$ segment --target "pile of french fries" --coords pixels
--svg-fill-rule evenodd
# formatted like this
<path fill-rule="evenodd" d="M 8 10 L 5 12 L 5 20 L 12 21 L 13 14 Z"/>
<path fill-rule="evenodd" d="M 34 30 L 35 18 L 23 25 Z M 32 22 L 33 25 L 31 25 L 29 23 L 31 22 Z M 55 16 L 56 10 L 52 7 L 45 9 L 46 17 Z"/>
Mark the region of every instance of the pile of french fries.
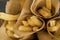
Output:
<path fill-rule="evenodd" d="M 51 0 L 46 0 L 46 6 L 41 9 L 38 10 L 38 11 L 43 17 L 47 18 L 52 16 L 51 12 L 52 6 Z"/>
<path fill-rule="evenodd" d="M 49 31 L 54 32 L 54 31 L 58 31 L 60 28 L 60 24 L 59 26 L 60 22 L 59 23 L 60 20 L 56 21 L 58 20 L 50 20 L 49 25 L 50 23 L 49 30 Z"/>
<path fill-rule="evenodd" d="M 54 18 L 49 21 L 48 21 L 47 25 L 47 29 L 49 34 L 54 37 L 56 37 L 57 40 L 60 38 L 58 38 L 60 33 L 59 31 L 60 29 L 60 17 L 55 17 L 57 18 Z"/>
<path fill-rule="evenodd" d="M 41 31 L 43 30 L 47 32 L 46 36 L 48 34 L 49 36 L 48 37 L 50 36 L 49 34 L 51 33 L 52 34 L 51 32 L 54 32 L 55 35 L 53 35 L 55 37 L 56 34 L 60 33 L 58 32 L 60 28 L 60 17 L 54 18 L 53 17 L 56 17 L 58 15 L 58 12 L 59 12 L 59 3 L 58 0 L 9 0 L 9 1 L 8 0 L 6 5 L 6 13 L 3 12 L 0 12 L 0 19 L 4 20 L 4 22 L 6 22 L 4 27 L 6 28 L 6 33 L 9 37 L 12 37 L 12 38 L 18 38 L 19 40 L 20 36 L 22 33 L 25 33 L 28 32 L 28 33 L 32 33 L 30 34 L 31 36 L 32 34 L 37 33 L 38 34 L 37 32 L 39 31 L 40 32 L 40 29 Z M 26 35 L 24 36 L 24 34 L 23 35 L 21 38 L 23 38 L 23 36 L 24 36 L 24 37 L 27 36 L 28 37 L 28 35 Z M 42 34 L 45 35 L 44 32 Z M 43 36 L 41 35 L 40 37 Z M 45 20 L 47 20 L 47 22 Z M 56 37 L 58 39 L 58 37 Z M 46 40 L 48 40 L 47 38 Z M 19 33 L 22 32 L 22 33 Z M 44 40 L 44 37 L 43 37 Z M 55 5 L 55 4 L 57 4 Z M 44 20 L 44 19 L 46 19 Z M 50 20 L 48 21 L 48 20 Z M 48 25 L 46 26 L 46 25 Z M 54 1 L 54 2 L 53 2 Z M 54 3 L 55 3 L 55 4 Z M 52 18 L 52 19 L 51 18 Z M 51 19 L 51 20 L 50 19 Z M 4 24 L 4 23 L 3 23 Z M 46 30 L 47 30 L 47 31 Z M 47 32 L 48 31 L 48 32 Z M 39 34 L 40 35 L 40 34 Z M 38 37 L 39 37 L 39 36 Z M 39 40 L 40 40 L 40 39 Z"/>

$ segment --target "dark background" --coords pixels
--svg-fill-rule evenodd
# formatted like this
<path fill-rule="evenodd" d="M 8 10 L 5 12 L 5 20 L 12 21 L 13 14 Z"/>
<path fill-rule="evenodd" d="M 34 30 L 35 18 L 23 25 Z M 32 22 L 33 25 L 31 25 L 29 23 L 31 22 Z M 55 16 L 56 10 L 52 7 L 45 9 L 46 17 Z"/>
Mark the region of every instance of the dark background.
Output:
<path fill-rule="evenodd" d="M 9 0 L 0 0 L 0 12 L 5 12 L 5 8 L 6 2 Z M 4 20 L 1 20 L 0 18 L 0 26 L 3 24 Z"/>
<path fill-rule="evenodd" d="M 0 0 L 0 12 L 5 12 L 5 8 L 6 2 L 9 0 Z"/>

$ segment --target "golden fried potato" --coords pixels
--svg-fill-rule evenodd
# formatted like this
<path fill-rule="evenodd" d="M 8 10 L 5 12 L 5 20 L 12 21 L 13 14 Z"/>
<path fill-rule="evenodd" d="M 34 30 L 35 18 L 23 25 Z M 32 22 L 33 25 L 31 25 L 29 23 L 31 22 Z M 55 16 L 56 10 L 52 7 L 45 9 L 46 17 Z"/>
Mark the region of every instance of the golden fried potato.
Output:
<path fill-rule="evenodd" d="M 43 7 L 42 9 L 50 13 L 51 10 L 47 9 L 49 8 Z"/>
<path fill-rule="evenodd" d="M 50 20 L 49 23 L 50 21 L 50 26 L 55 26 L 56 24 L 56 20 Z"/>
<path fill-rule="evenodd" d="M 7 32 L 8 36 L 12 37 L 19 38 L 19 36 L 13 33 L 13 32 L 9 30 L 5 31 Z"/>
<path fill-rule="evenodd" d="M 33 27 L 33 31 L 36 32 L 39 28 L 40 27 Z"/>
<path fill-rule="evenodd" d="M 37 26 L 41 27 L 42 25 L 41 19 L 40 21 L 36 16 L 32 16 L 31 19 L 33 23 Z"/>
<path fill-rule="evenodd" d="M 13 37 L 13 33 L 9 30 L 5 31 L 7 32 L 8 36 Z"/>
<path fill-rule="evenodd" d="M 9 21 L 13 20 L 17 20 L 18 16 L 19 18 L 19 13 L 18 15 L 14 15 L 3 13 L 5 12 L 0 12 L 0 19 L 6 20 Z"/>
<path fill-rule="evenodd" d="M 26 21 L 22 21 L 23 25 L 25 26 L 29 26 L 28 22 Z"/>
<path fill-rule="evenodd" d="M 19 28 L 18 28 L 20 32 L 31 32 L 32 30 L 32 28 L 28 26 L 29 27 L 25 26 L 19 26 Z"/>
<path fill-rule="evenodd" d="M 41 9 L 37 11 L 41 14 L 39 15 L 41 15 L 45 18 L 51 17 L 51 13 L 44 10 L 45 9 Z"/>
<path fill-rule="evenodd" d="M 51 0 L 46 0 L 46 7 L 49 9 L 51 9 L 52 5 Z"/>
<path fill-rule="evenodd" d="M 13 34 L 14 37 L 16 38 L 20 38 L 17 34 Z"/>
<path fill-rule="evenodd" d="M 34 26 L 35 26 L 34 22 L 32 21 L 30 20 L 32 19 L 29 19 L 27 20 L 29 25 Z"/>
<path fill-rule="evenodd" d="M 11 31 L 13 31 L 13 28 L 14 24 L 7 24 L 6 26 L 6 30 L 7 29 Z"/>
<path fill-rule="evenodd" d="M 59 28 L 59 26 L 51 26 L 53 27 L 49 27 L 48 29 L 50 32 L 54 32 L 55 31 L 56 32 Z"/>

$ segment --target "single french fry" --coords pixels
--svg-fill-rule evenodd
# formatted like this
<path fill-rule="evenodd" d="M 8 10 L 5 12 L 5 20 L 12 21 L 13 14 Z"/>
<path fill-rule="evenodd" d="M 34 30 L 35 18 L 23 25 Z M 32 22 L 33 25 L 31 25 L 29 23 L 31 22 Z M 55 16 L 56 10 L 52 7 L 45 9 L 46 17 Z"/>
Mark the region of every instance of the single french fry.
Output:
<path fill-rule="evenodd" d="M 20 38 L 18 35 L 14 34 L 12 35 L 16 38 Z"/>
<path fill-rule="evenodd" d="M 33 27 L 33 31 L 36 32 L 39 28 L 40 27 Z"/>
<path fill-rule="evenodd" d="M 30 27 L 23 26 L 19 26 L 19 31 L 22 32 L 31 32 L 32 30 L 32 28 Z"/>
<path fill-rule="evenodd" d="M 29 25 L 34 26 L 35 26 L 34 22 L 32 21 L 30 20 L 32 19 L 29 19 L 27 20 Z"/>
<path fill-rule="evenodd" d="M 51 0 L 46 0 L 46 7 L 51 10 L 51 6 L 52 6 Z"/>
<path fill-rule="evenodd" d="M 50 13 L 50 10 L 48 8 L 44 7 L 42 9 Z"/>
<path fill-rule="evenodd" d="M 41 15 L 45 18 L 51 17 L 51 13 L 46 11 L 42 9 L 38 10 L 38 11 L 40 14 Z"/>
<path fill-rule="evenodd" d="M 23 25 L 25 26 L 29 26 L 28 22 L 26 21 L 22 21 Z"/>

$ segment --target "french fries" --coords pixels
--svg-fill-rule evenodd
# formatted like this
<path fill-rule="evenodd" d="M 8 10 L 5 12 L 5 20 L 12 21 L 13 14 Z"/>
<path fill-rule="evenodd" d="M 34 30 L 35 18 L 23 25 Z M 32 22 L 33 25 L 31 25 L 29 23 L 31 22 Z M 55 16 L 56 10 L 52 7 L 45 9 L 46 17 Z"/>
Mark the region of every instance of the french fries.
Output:
<path fill-rule="evenodd" d="M 7 29 L 11 31 L 13 31 L 13 26 L 15 25 L 11 24 L 7 24 L 6 26 L 6 30 Z"/>
<path fill-rule="evenodd" d="M 42 25 L 41 19 L 40 21 L 36 16 L 32 16 L 31 18 L 32 22 L 36 25 L 35 26 L 41 27 Z"/>
<path fill-rule="evenodd" d="M 34 32 L 38 30 L 40 26 L 41 28 L 42 24 L 41 20 L 40 20 L 35 16 L 31 16 L 29 20 L 28 18 L 27 21 L 22 21 L 23 25 L 24 26 L 20 26 L 19 29 L 21 32 L 28 32 L 33 31 Z M 35 26 L 36 26 L 36 27 L 35 28 Z M 31 29 L 31 27 L 32 27 L 32 28 Z"/>
<path fill-rule="evenodd" d="M 8 23 L 6 25 L 6 29 L 11 30 L 9 31 L 13 31 L 13 26 L 14 28 L 15 21 L 8 21 Z"/>
<path fill-rule="evenodd" d="M 19 38 L 19 36 L 13 33 L 13 31 L 11 31 L 11 28 L 10 29 L 8 28 L 8 30 L 6 32 L 8 34 L 8 36 L 12 37 Z M 11 26 L 10 26 L 11 27 Z"/>
<path fill-rule="evenodd" d="M 50 27 L 49 25 L 48 29 L 50 32 L 54 32 L 55 30 L 55 32 L 59 30 L 60 26 L 60 22 L 55 20 L 56 19 L 53 19 L 49 21 Z"/>
<path fill-rule="evenodd" d="M 29 20 L 28 18 L 28 21 L 29 25 L 34 26 L 36 26 L 41 27 L 42 23 L 41 20 L 40 20 L 35 16 L 31 16 Z"/>
<path fill-rule="evenodd" d="M 50 26 L 55 26 L 56 24 L 56 20 L 50 20 L 49 23 L 50 21 Z"/>
<path fill-rule="evenodd" d="M 56 32 L 59 28 L 59 26 L 53 26 L 48 28 L 50 32 Z"/>
<path fill-rule="evenodd" d="M 19 29 L 20 31 L 25 32 L 35 31 L 39 30 L 37 29 L 42 26 L 42 24 L 41 20 L 40 20 L 35 16 L 31 16 L 29 20 L 28 18 L 27 21 L 22 21 L 22 23 L 23 25 L 19 27 Z M 35 27 L 36 26 L 38 27 Z M 32 27 L 32 28 L 31 29 L 31 27 Z"/>
<path fill-rule="evenodd" d="M 51 17 L 51 13 L 44 10 L 45 9 L 41 9 L 37 11 L 41 14 L 39 15 L 41 15 L 45 18 Z"/>

